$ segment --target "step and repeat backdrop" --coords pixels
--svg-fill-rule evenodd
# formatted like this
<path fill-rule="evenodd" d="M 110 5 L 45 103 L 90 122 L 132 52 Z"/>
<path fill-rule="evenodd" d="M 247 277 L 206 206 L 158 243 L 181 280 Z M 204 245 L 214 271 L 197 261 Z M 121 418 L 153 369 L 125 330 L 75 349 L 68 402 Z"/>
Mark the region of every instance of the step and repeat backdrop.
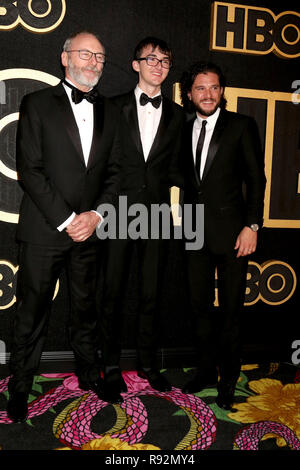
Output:
<path fill-rule="evenodd" d="M 265 199 L 264 226 L 260 233 L 258 250 L 250 259 L 243 319 L 244 353 L 248 360 L 285 360 L 300 364 L 299 287 L 300 265 L 299 245 L 300 235 L 300 10 L 294 1 L 277 2 L 260 0 L 224 3 L 205 0 L 28 0 L 0 1 L 0 363 L 4 365 L 8 361 L 16 301 L 16 283 L 18 274 L 17 247 L 15 236 L 19 205 L 22 195 L 15 167 L 15 140 L 20 101 L 26 93 L 57 84 L 62 77 L 60 54 L 65 39 L 73 31 L 87 29 L 98 33 L 107 51 L 108 60 L 98 87 L 103 95 L 112 96 L 129 90 L 135 86 L 136 77 L 131 68 L 132 53 L 135 46 L 144 36 L 153 35 L 164 39 L 171 45 L 174 56 L 174 65 L 164 86 L 165 93 L 179 102 L 178 82 L 183 71 L 193 62 L 201 59 L 210 60 L 220 65 L 227 78 L 226 96 L 228 109 L 253 116 L 258 123 L 265 154 L 265 168 L 267 180 Z M 177 240 L 170 243 L 170 255 L 166 266 L 160 309 L 159 341 L 163 366 L 173 361 L 188 366 L 193 325 L 188 320 L 188 303 L 181 246 Z M 65 277 L 63 272 L 56 289 L 43 361 L 64 361 L 71 358 L 67 332 L 68 312 L 68 295 Z M 136 262 L 134 258 L 129 271 L 129 287 L 124 312 L 123 344 L 124 348 L 123 358 L 134 359 L 134 332 L 138 302 L 136 291 L 138 278 Z M 101 281 L 99 287 L 99 309 L 101 314 Z M 218 305 L 217 278 L 216 280 L 216 308 Z"/>

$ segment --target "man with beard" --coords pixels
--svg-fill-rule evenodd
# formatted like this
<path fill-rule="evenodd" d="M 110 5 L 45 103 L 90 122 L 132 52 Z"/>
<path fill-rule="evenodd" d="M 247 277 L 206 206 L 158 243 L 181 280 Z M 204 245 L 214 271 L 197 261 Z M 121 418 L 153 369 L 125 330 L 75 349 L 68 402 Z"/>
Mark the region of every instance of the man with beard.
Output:
<path fill-rule="evenodd" d="M 115 107 L 105 98 L 100 96 L 95 88 L 101 75 L 105 61 L 105 50 L 98 38 L 89 32 L 79 32 L 66 39 L 61 58 L 65 71 L 65 79 L 58 85 L 25 96 L 20 107 L 20 118 L 17 135 L 16 163 L 21 185 L 24 191 L 16 237 L 20 243 L 17 295 L 17 307 L 10 364 L 12 374 L 9 384 L 8 414 L 14 422 L 25 421 L 28 410 L 27 402 L 34 374 L 37 370 L 46 336 L 49 317 L 49 309 L 57 281 L 62 269 L 66 268 L 71 304 L 69 331 L 71 345 L 76 359 L 76 371 L 80 387 L 86 390 L 92 390 L 101 396 L 102 388 L 99 371 L 95 333 L 96 312 L 94 299 L 99 265 L 99 241 L 94 232 L 101 219 L 96 210 L 101 202 L 112 202 L 115 196 L 118 177 L 117 153 L 115 143 L 115 133 L 117 122 Z"/>
<path fill-rule="evenodd" d="M 263 205 L 265 182 L 263 158 L 256 124 L 252 118 L 236 113 L 226 112 L 224 95 L 225 79 L 219 67 L 211 63 L 197 62 L 182 76 L 181 85 L 182 102 L 188 111 L 196 111 L 196 117 L 186 124 L 184 140 L 184 159 L 186 181 L 183 201 L 193 205 L 204 204 L 204 244 L 200 250 L 186 252 L 188 278 L 197 354 L 197 371 L 195 377 L 183 387 L 183 391 L 187 393 L 199 392 L 207 386 L 216 385 L 218 380 L 217 366 L 219 370 L 218 396 L 216 402 L 221 408 L 228 409 L 233 405 L 234 390 L 240 371 L 240 315 L 245 293 L 248 256 L 256 250 L 257 240 L 257 231 L 262 227 Z M 214 312 L 215 288 L 215 272 L 217 268 L 219 313 Z"/>

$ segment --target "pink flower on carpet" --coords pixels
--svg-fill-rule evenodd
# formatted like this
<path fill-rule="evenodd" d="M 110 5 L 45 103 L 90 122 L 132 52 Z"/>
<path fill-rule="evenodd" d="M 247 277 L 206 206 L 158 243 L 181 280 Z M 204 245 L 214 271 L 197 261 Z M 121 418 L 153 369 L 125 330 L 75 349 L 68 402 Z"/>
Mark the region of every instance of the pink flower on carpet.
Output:
<path fill-rule="evenodd" d="M 59 373 L 53 374 L 49 373 L 51 374 L 40 374 L 43 376 L 49 378 L 66 378 L 63 382 L 63 386 L 67 389 L 73 391 L 78 389 L 79 387 L 78 380 L 77 376 L 73 373 Z"/>
<path fill-rule="evenodd" d="M 76 375 L 74 374 L 72 374 L 72 375 L 66 378 L 63 382 L 63 386 L 69 390 L 73 391 L 74 390 L 78 389 L 79 387 L 78 379 Z"/>
<path fill-rule="evenodd" d="M 42 376 L 48 378 L 63 378 L 71 376 L 69 375 L 73 375 L 75 374 L 67 373 L 48 373 L 44 374 L 39 374 Z"/>
<path fill-rule="evenodd" d="M 123 371 L 122 374 L 128 388 L 128 392 L 138 392 L 147 389 L 152 389 L 147 380 L 139 377 L 136 371 Z"/>

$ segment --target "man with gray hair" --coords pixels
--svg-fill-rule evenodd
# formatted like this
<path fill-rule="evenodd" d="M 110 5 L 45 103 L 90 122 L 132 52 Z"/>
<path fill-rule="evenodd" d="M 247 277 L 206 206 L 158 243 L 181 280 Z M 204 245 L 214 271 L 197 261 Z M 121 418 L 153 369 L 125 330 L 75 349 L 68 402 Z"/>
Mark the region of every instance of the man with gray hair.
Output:
<path fill-rule="evenodd" d="M 10 364 L 12 375 L 9 384 L 8 414 L 15 423 L 26 420 L 28 409 L 27 401 L 34 374 L 37 370 L 45 341 L 49 316 L 48 312 L 54 292 L 56 282 L 62 269 L 66 268 L 71 304 L 69 331 L 71 345 L 76 359 L 76 371 L 81 389 L 92 390 L 100 396 L 102 392 L 102 382 L 100 378 L 95 333 L 96 319 L 95 296 L 99 265 L 99 250 L 102 246 L 94 233 L 102 217 L 97 213 L 98 204 L 114 201 L 118 176 L 117 154 L 115 140 L 118 113 L 108 99 L 100 96 L 95 88 L 101 76 L 105 61 L 105 51 L 103 45 L 95 35 L 85 31 L 71 35 L 65 43 L 61 57 L 65 72 L 65 79 L 59 84 L 25 96 L 21 105 L 17 139 L 16 159 L 19 178 L 24 194 L 21 205 L 17 236 L 20 246 L 17 294 L 17 307 Z"/>

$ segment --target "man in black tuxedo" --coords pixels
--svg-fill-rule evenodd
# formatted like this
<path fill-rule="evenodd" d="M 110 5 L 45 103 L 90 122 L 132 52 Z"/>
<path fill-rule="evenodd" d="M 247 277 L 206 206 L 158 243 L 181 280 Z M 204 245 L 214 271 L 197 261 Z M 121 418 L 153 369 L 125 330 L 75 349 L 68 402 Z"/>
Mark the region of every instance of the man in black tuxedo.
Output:
<path fill-rule="evenodd" d="M 186 252 L 187 266 L 193 322 L 195 330 L 198 366 L 195 378 L 186 384 L 183 389 L 185 393 L 198 392 L 207 386 L 216 384 L 218 379 L 217 370 L 218 365 L 220 377 L 218 388 L 217 405 L 226 409 L 232 406 L 235 386 L 240 370 L 240 315 L 245 293 L 248 256 L 256 250 L 257 240 L 257 231 L 262 227 L 263 205 L 265 182 L 263 158 L 257 127 L 253 119 L 243 115 L 226 111 L 224 95 L 225 79 L 219 67 L 212 63 L 198 62 L 182 75 L 181 86 L 182 101 L 188 111 L 196 111 L 196 117 L 187 122 L 184 138 L 184 159 L 185 175 L 184 204 L 204 204 L 204 243 L 202 249 Z M 218 297 L 220 309 L 218 317 L 213 307 L 215 296 L 215 272 L 216 268 L 218 280 Z"/>
<path fill-rule="evenodd" d="M 105 60 L 105 49 L 96 36 L 87 32 L 80 32 L 69 37 L 65 43 L 61 57 L 65 72 L 65 80 L 58 85 L 25 96 L 21 104 L 17 140 L 16 160 L 19 177 L 24 193 L 21 205 L 17 236 L 20 243 L 20 252 L 17 293 L 17 307 L 10 364 L 12 375 L 9 384 L 8 414 L 16 422 L 25 420 L 27 413 L 27 398 L 31 388 L 33 376 L 38 367 L 47 331 L 48 313 L 57 280 L 63 267 L 66 268 L 70 293 L 71 307 L 69 331 L 71 344 L 76 360 L 76 371 L 81 389 L 93 390 L 101 396 L 102 386 L 99 371 L 95 333 L 96 315 L 94 300 L 99 263 L 99 241 L 94 232 L 101 218 L 96 209 L 101 202 L 111 202 L 114 198 L 118 176 L 117 152 L 114 144 L 118 114 L 114 105 L 107 99 L 99 95 L 95 88 L 101 75 Z"/>
<path fill-rule="evenodd" d="M 120 109 L 120 121 L 121 177 L 120 196 L 127 196 L 127 207 L 140 202 L 150 211 L 152 204 L 170 204 L 170 186 L 180 185 L 178 167 L 183 119 L 183 111 L 179 106 L 161 94 L 161 85 L 167 77 L 172 63 L 171 51 L 165 42 L 157 38 L 147 37 L 138 44 L 135 50 L 132 65 L 134 71 L 138 73 L 139 80 L 135 89 L 121 96 L 115 97 L 114 101 Z M 165 391 L 170 389 L 170 385 L 158 369 L 156 363 L 156 342 L 158 325 L 156 321 L 158 294 L 161 279 L 160 275 L 165 253 L 164 245 L 165 239 L 146 239 L 141 237 L 136 240 L 128 238 L 109 241 L 102 315 L 102 350 L 105 367 L 105 376 L 109 385 L 111 395 L 117 396 L 126 389 L 119 367 L 121 344 L 121 335 L 122 319 L 120 314 L 127 285 L 128 269 L 134 248 L 136 248 L 140 283 L 139 287 L 140 303 L 135 334 L 137 342 L 137 365 L 140 376 L 147 378 L 153 388 Z"/>

